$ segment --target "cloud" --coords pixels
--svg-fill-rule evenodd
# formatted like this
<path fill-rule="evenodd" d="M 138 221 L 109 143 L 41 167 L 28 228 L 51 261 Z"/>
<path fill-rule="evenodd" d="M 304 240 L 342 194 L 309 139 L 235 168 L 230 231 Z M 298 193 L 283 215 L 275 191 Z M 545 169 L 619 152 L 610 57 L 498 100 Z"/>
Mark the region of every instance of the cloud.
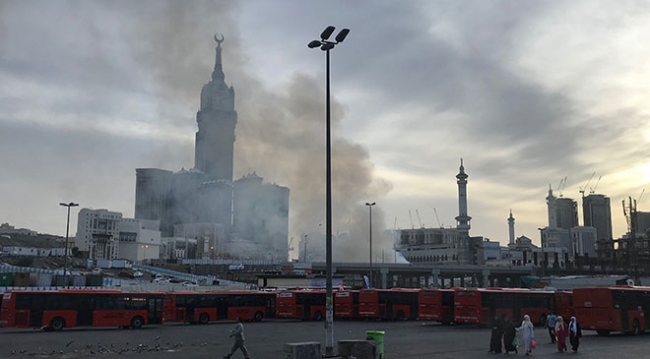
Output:
<path fill-rule="evenodd" d="M 214 59 L 213 32 L 224 33 L 224 68 L 227 83 L 234 85 L 239 116 L 236 146 L 236 176 L 255 170 L 266 179 L 292 188 L 292 230 L 297 236 L 324 221 L 324 53 L 308 49 L 305 45 L 329 24 L 352 29 L 349 37 L 332 52 L 333 140 L 336 227 L 363 222 L 363 202 L 373 200 L 392 228 L 394 217 L 399 217 L 398 227 L 410 227 L 407 212 L 419 207 L 432 223 L 431 208 L 436 207 L 443 222 L 451 225 L 457 209 L 455 177 L 462 156 L 469 176 L 469 207 L 473 222 L 472 234 L 506 239 L 508 209 L 512 207 L 520 230 L 531 237 L 545 222 L 545 198 L 548 185 L 569 176 L 565 195 L 574 197 L 593 170 L 604 176 L 598 188 L 618 202 L 622 196 L 635 195 L 649 182 L 642 174 L 647 158 L 649 125 L 647 104 L 650 50 L 640 45 L 650 25 L 648 7 L 643 3 L 575 1 L 570 4 L 546 2 L 375 2 L 357 8 L 342 0 L 319 4 L 250 2 L 157 2 L 2 2 L 0 14 L 0 102 L 0 151 L 13 154 L 4 160 L 13 188 L 0 193 L 11 200 L 0 216 L 12 222 L 29 221 L 22 213 L 36 211 L 35 229 L 60 228 L 43 219 L 51 212 L 38 210 L 37 199 L 50 189 L 72 198 L 43 200 L 74 200 L 112 209 L 133 208 L 134 167 L 158 167 L 176 170 L 193 164 L 193 135 L 200 88 L 209 79 Z M 110 187 L 122 194 L 111 199 L 92 195 L 94 188 Z M 615 234 L 625 229 L 621 214 L 613 209 Z M 35 195 L 22 203 L 15 192 L 29 187 Z M 42 169 L 50 176 L 38 176 L 29 166 Z"/>

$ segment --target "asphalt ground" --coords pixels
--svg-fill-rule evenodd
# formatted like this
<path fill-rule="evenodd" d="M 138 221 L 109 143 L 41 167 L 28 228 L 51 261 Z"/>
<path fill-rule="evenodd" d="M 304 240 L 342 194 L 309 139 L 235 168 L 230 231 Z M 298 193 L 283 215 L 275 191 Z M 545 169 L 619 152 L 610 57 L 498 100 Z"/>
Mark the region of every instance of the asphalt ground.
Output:
<path fill-rule="evenodd" d="M 203 325 L 169 324 L 134 330 L 111 328 L 66 329 L 61 332 L 46 332 L 38 330 L 17 330 L 13 328 L 0 328 L 0 358 L 30 357 L 35 358 L 118 358 L 122 357 L 143 358 L 220 358 L 229 352 L 233 342 L 228 336 L 235 323 L 221 322 Z M 365 339 L 367 330 L 385 330 L 385 348 L 386 358 L 503 358 L 504 354 L 488 354 L 490 329 L 462 325 L 448 326 L 414 321 L 396 322 L 384 322 L 366 321 L 360 322 L 336 321 L 334 327 L 335 343 L 342 339 Z M 324 351 L 325 331 L 323 322 L 308 322 L 271 320 L 258 323 L 245 323 L 246 345 L 252 358 L 277 359 L 287 359 L 283 349 L 284 343 L 318 341 Z M 579 353 L 558 353 L 555 344 L 551 344 L 546 328 L 536 328 L 537 347 L 532 356 L 545 358 L 562 356 L 599 359 L 650 358 L 650 334 L 632 336 L 613 334 L 607 337 L 596 336 L 595 332 L 585 330 Z M 239 351 L 232 358 L 244 358 Z"/>

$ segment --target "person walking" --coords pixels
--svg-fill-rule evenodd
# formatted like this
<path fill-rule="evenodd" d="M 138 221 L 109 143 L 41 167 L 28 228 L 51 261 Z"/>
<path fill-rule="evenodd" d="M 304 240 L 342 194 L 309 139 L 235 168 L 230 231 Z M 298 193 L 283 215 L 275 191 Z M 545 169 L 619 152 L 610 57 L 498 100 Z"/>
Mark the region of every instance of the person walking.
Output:
<path fill-rule="evenodd" d="M 525 353 L 526 357 L 532 353 L 532 342 L 534 339 L 534 327 L 530 319 L 529 315 L 525 315 L 522 323 L 520 327 L 516 328 L 517 331 L 522 331 L 522 334 Z"/>
<path fill-rule="evenodd" d="M 570 320 L 569 327 L 569 337 L 573 352 L 577 352 L 579 347 L 582 335 L 581 328 L 575 317 L 576 316 L 572 316 Z"/>
<path fill-rule="evenodd" d="M 557 316 L 552 312 L 551 311 L 547 317 L 546 323 L 551 340 L 551 344 L 556 342 L 555 328 L 557 320 Z"/>
<path fill-rule="evenodd" d="M 516 329 L 512 322 L 508 318 L 506 315 L 502 315 L 501 319 L 503 324 L 503 338 L 504 344 L 505 354 L 510 354 L 508 353 L 512 351 L 516 353 L 518 352 L 517 347 L 515 343 L 516 337 Z"/>
<path fill-rule="evenodd" d="M 490 342 L 490 348 L 489 353 L 502 353 L 502 339 L 504 331 L 503 325 L 502 321 L 496 313 L 492 323 L 492 328 Z"/>
<path fill-rule="evenodd" d="M 557 347 L 559 352 L 566 352 L 567 350 L 566 339 L 568 335 L 568 328 L 566 323 L 564 321 L 562 316 L 557 317 L 557 322 L 555 328 L 554 328 L 557 339 Z"/>
<path fill-rule="evenodd" d="M 234 330 L 231 330 L 229 337 L 234 337 L 235 341 L 231 350 L 230 354 L 223 356 L 224 359 L 230 359 L 231 357 L 238 349 L 241 350 L 245 358 L 246 359 L 250 359 L 249 355 L 244 343 L 244 332 L 243 321 L 240 316 L 237 320 L 238 322 Z"/>

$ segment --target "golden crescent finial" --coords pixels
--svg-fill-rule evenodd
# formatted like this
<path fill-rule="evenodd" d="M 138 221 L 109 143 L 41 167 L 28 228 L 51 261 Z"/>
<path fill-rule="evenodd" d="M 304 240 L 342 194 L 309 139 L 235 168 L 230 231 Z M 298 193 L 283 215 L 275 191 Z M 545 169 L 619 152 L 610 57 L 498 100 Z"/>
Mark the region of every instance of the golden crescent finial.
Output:
<path fill-rule="evenodd" d="M 219 34 L 217 32 L 214 36 L 214 40 L 219 44 L 223 42 L 224 41 L 224 37 L 222 33 L 221 38 L 220 40 L 218 37 Z"/>

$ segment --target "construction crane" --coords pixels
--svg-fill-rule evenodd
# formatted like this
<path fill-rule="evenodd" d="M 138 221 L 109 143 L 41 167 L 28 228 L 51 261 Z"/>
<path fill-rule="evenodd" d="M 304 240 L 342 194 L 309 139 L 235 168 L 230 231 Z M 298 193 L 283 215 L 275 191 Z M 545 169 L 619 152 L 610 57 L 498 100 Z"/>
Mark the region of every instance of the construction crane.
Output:
<path fill-rule="evenodd" d="M 593 172 L 588 180 L 583 187 L 580 187 L 579 192 L 581 193 L 582 197 L 584 197 L 584 193 L 587 188 L 589 184 L 593 178 L 595 176 L 596 172 Z"/>
<path fill-rule="evenodd" d="M 590 188 L 590 192 L 588 193 L 593 194 L 594 194 L 602 177 L 602 174 L 598 179 L 594 187 L 592 188 Z"/>
<path fill-rule="evenodd" d="M 645 188 L 644 188 L 641 193 L 641 195 L 640 195 L 638 200 L 637 203 L 641 203 L 641 199 L 643 198 L 643 195 L 645 191 Z"/>
<path fill-rule="evenodd" d="M 416 209 L 416 213 L 420 227 L 420 228 L 424 228 L 424 226 L 422 222 L 421 221 L 418 209 Z"/>
<path fill-rule="evenodd" d="M 438 224 L 440 228 L 443 228 L 443 224 L 440 222 L 438 214 L 436 209 L 434 206 L 434 211 L 436 218 Z"/>
<path fill-rule="evenodd" d="M 410 222 L 412 226 L 412 229 L 414 229 L 414 226 L 412 218 L 411 210 L 409 210 L 409 216 Z"/>
<path fill-rule="evenodd" d="M 565 176 L 563 179 L 562 178 L 558 187 L 558 194 L 561 199 L 563 196 L 563 194 L 562 194 L 567 182 L 568 176 Z"/>

